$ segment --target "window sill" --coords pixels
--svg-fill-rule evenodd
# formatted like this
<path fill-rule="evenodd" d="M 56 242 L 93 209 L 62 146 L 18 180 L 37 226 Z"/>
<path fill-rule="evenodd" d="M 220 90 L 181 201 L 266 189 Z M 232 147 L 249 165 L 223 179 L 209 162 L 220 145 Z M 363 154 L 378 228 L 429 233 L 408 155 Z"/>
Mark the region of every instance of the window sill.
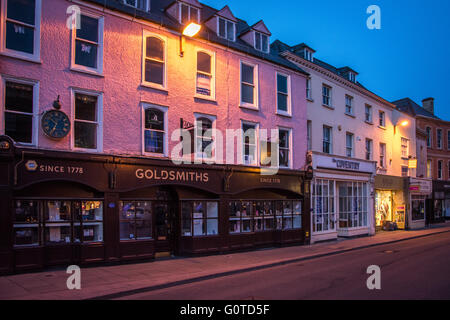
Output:
<path fill-rule="evenodd" d="M 330 106 L 323 104 L 321 105 L 326 108 L 331 110 L 335 110 L 336 109 L 332 106 Z"/>
<path fill-rule="evenodd" d="M 97 149 L 86 149 L 73 147 L 71 150 L 71 151 L 83 153 L 101 153 L 104 151 Z"/>
<path fill-rule="evenodd" d="M 311 98 L 306 98 L 306 100 L 313 103 L 315 101 Z"/>
<path fill-rule="evenodd" d="M 257 106 L 253 106 L 249 105 L 240 104 L 239 107 L 242 108 L 251 110 L 255 111 L 259 111 L 259 108 Z"/>
<path fill-rule="evenodd" d="M 142 155 L 146 157 L 152 158 L 163 159 L 168 159 L 168 156 L 164 154 L 153 153 L 143 152 Z"/>
<path fill-rule="evenodd" d="M 285 117 L 292 118 L 292 114 L 285 112 L 281 111 L 277 111 L 276 114 L 276 115 Z"/>
<path fill-rule="evenodd" d="M 217 103 L 217 99 L 216 101 L 215 97 L 210 97 L 203 95 L 195 94 L 194 97 L 194 99 L 206 100 L 205 101 Z"/>
<path fill-rule="evenodd" d="M 366 123 L 370 125 L 373 125 L 373 122 L 365 120 L 365 124 Z"/>
<path fill-rule="evenodd" d="M 70 69 L 71 71 L 78 72 L 95 76 L 99 77 L 104 78 L 104 75 L 100 72 L 93 70 L 85 69 L 81 67 L 73 66 Z"/>
<path fill-rule="evenodd" d="M 3 51 L 1 53 L 0 51 L 0 55 L 4 56 L 21 60 L 39 64 L 42 64 L 42 62 L 39 57 L 33 57 L 15 52 Z"/>
<path fill-rule="evenodd" d="M 357 117 L 354 115 L 346 112 L 345 115 L 347 116 L 355 119 Z"/>
<path fill-rule="evenodd" d="M 378 128 L 385 130 L 386 130 L 386 127 L 382 126 L 379 125 Z"/>

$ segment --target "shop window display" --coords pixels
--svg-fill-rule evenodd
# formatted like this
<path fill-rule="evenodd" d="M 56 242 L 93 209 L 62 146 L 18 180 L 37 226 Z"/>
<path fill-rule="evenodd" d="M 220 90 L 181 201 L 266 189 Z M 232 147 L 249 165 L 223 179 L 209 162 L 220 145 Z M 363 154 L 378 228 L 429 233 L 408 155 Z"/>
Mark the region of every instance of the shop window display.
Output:
<path fill-rule="evenodd" d="M 322 232 L 335 231 L 335 181 L 318 179 L 312 185 L 312 191 L 313 221 L 313 232 L 319 233 Z"/>
<path fill-rule="evenodd" d="M 147 201 L 131 201 L 127 202 L 121 202 L 120 209 L 120 240 L 142 240 L 151 239 L 153 234 L 152 229 L 152 203 Z"/>
<path fill-rule="evenodd" d="M 422 196 L 412 196 L 411 205 L 412 220 L 414 221 L 423 220 L 425 219 L 425 198 Z"/>
<path fill-rule="evenodd" d="M 218 201 L 182 201 L 182 236 L 188 237 L 195 236 L 193 237 L 206 236 L 213 236 L 218 235 Z"/>
<path fill-rule="evenodd" d="M 392 221 L 392 192 L 390 191 L 376 191 L 375 198 L 375 206 L 376 214 L 375 212 L 376 222 L 376 226 L 378 227 L 382 227 L 385 221 Z"/>
<path fill-rule="evenodd" d="M 338 182 L 339 196 L 339 229 L 346 229 L 362 227 L 367 226 L 368 204 L 368 189 L 366 183 L 354 182 Z"/>

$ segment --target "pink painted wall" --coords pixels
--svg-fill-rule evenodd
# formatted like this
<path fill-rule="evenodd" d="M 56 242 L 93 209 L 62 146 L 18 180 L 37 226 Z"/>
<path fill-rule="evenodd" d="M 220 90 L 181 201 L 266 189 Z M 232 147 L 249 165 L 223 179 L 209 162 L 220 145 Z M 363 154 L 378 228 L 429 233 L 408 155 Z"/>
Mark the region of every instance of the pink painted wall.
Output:
<path fill-rule="evenodd" d="M 130 21 L 106 12 L 104 16 L 104 42 L 103 77 L 95 76 L 70 70 L 71 32 L 66 26 L 66 8 L 74 3 L 63 0 L 44 0 L 42 4 L 41 45 L 41 64 L 0 56 L 0 73 L 4 75 L 39 80 L 39 113 L 52 108 L 52 103 L 59 94 L 63 110 L 71 117 L 71 87 L 103 92 L 103 153 L 116 154 L 142 155 L 141 101 L 168 107 L 169 131 L 169 152 L 177 142 L 170 142 L 170 133 L 179 127 L 180 117 L 190 122 L 195 122 L 194 112 L 217 116 L 216 128 L 223 130 L 227 128 L 240 129 L 241 120 L 258 122 L 261 128 L 271 129 L 279 126 L 292 128 L 293 146 L 293 169 L 299 169 L 304 166 L 306 147 L 306 99 L 305 94 L 306 80 L 304 76 L 267 62 L 194 39 L 186 39 L 184 58 L 179 57 L 179 36 L 152 26 Z M 167 57 L 167 73 L 168 89 L 167 93 L 141 86 L 142 42 L 143 30 L 164 35 L 168 38 Z M 196 48 L 203 48 L 216 53 L 216 103 L 198 102 L 194 101 L 196 69 Z M 239 107 L 239 73 L 240 59 L 257 64 L 259 68 L 259 111 L 244 109 Z M 292 118 L 276 115 L 276 70 L 291 75 L 292 109 Z M 70 135 L 59 141 L 48 139 L 39 128 L 38 148 L 65 150 L 71 151 Z"/>

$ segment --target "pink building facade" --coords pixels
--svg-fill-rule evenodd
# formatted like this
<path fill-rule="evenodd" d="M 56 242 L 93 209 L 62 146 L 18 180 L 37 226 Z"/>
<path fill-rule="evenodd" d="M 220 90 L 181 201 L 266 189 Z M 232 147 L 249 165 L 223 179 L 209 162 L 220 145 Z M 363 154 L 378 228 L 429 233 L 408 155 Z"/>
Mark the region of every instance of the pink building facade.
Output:
<path fill-rule="evenodd" d="M 1 190 L 7 196 L 1 199 L 2 215 L 1 268 L 5 272 L 61 263 L 111 261 L 141 258 L 153 258 L 166 253 L 191 254 L 232 250 L 276 243 L 307 243 L 309 236 L 308 184 L 304 170 L 306 155 L 306 72 L 270 52 L 270 32 L 262 21 L 251 26 L 234 17 L 230 9 L 215 10 L 196 1 L 88 1 L 43 0 L 27 1 L 1 0 L 1 83 L 0 134 L 2 138 L 1 166 L 4 177 Z M 174 164 L 173 150 L 180 146 L 180 138 L 174 133 L 180 128 L 189 133 L 194 142 L 182 144 L 193 148 L 186 158 L 198 160 L 196 164 Z M 277 170 L 270 176 L 261 175 L 261 164 L 271 154 L 264 151 L 273 145 L 271 163 Z M 198 35 L 191 37 L 180 35 L 183 28 L 192 21 L 203 27 Z M 227 129 L 238 130 L 232 146 L 227 141 Z M 264 130 L 276 130 L 272 139 L 264 139 Z M 209 129 L 217 129 L 211 137 L 205 132 Z M 256 129 L 247 136 L 243 133 L 249 129 Z M 67 28 L 78 24 L 82 28 Z"/>

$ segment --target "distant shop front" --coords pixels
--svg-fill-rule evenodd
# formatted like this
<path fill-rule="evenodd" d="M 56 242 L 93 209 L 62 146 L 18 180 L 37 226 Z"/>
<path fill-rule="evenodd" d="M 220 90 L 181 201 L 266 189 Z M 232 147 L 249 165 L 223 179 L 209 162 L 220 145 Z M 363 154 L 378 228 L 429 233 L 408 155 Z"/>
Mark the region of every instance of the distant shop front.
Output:
<path fill-rule="evenodd" d="M 373 192 L 375 168 L 375 162 L 370 161 L 358 160 L 342 157 L 326 155 L 321 153 L 311 152 L 307 157 L 315 171 L 311 191 L 311 217 L 312 242 L 331 240 L 340 237 L 349 237 L 374 234 L 375 230 L 373 218 Z"/>
<path fill-rule="evenodd" d="M 427 215 L 427 223 L 440 223 L 450 219 L 450 181 L 433 180 L 433 191 L 431 196 L 428 202 L 428 208 L 430 209 Z"/>

